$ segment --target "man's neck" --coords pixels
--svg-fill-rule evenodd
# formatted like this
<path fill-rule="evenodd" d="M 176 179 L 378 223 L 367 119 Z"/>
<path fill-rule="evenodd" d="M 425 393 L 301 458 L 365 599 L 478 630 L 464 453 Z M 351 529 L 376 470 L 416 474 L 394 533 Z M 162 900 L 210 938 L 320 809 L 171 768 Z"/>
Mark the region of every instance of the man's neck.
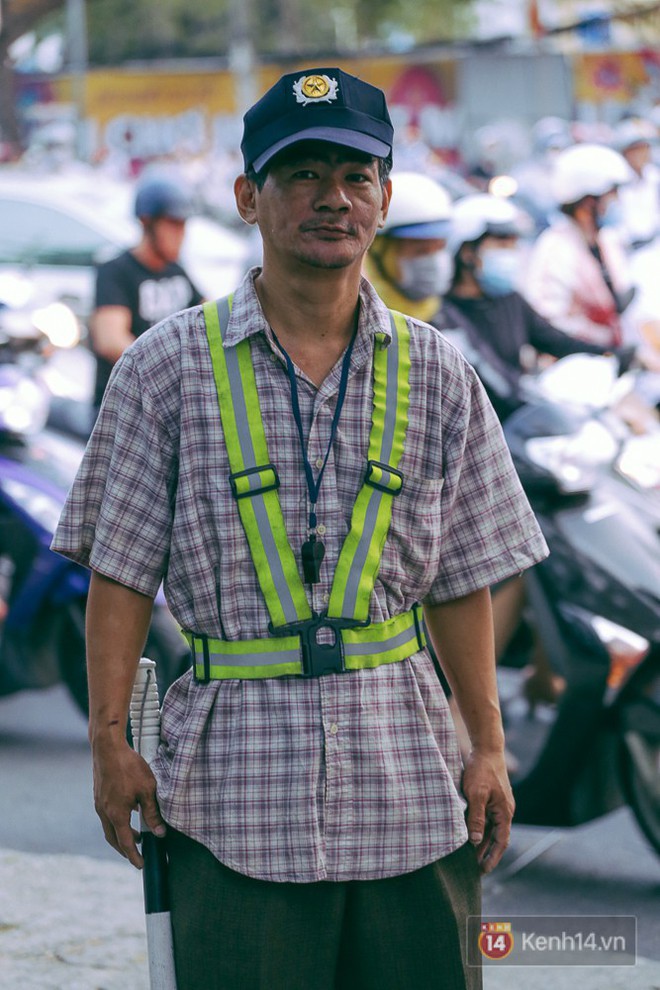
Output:
<path fill-rule="evenodd" d="M 155 251 L 151 243 L 147 238 L 143 238 L 137 246 L 131 252 L 133 255 L 143 266 L 156 273 L 164 270 L 170 262 L 162 258 L 160 254 Z"/>
<path fill-rule="evenodd" d="M 265 316 L 280 342 L 292 359 L 316 384 L 320 385 L 346 348 L 355 332 L 359 300 L 359 268 L 325 270 L 321 269 L 297 274 L 277 272 L 267 265 L 255 281 L 255 288 Z"/>

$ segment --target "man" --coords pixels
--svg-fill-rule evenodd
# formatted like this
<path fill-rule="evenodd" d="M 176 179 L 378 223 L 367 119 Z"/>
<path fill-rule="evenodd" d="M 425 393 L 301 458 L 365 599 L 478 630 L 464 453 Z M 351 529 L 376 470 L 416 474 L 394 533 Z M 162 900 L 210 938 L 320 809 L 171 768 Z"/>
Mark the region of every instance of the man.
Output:
<path fill-rule="evenodd" d="M 508 458 L 496 420 L 470 367 L 433 329 L 387 310 L 360 273 L 363 258 L 389 207 L 392 127 L 382 92 L 334 67 L 284 75 L 245 116 L 243 173 L 235 183 L 238 211 L 263 237 L 263 269 L 253 269 L 231 299 L 176 315 L 142 337 L 119 362 L 53 546 L 93 568 L 88 621 L 90 716 L 96 803 L 108 841 L 137 867 L 142 864 L 129 823 L 130 809 L 140 803 L 151 829 L 167 832 L 178 990 L 312 990 L 480 988 L 480 971 L 467 965 L 466 915 L 479 913 L 478 871 L 496 865 L 508 841 L 512 811 L 495 680 L 488 584 L 535 562 L 547 552 Z M 164 701 L 161 751 L 153 772 L 126 745 L 123 725 L 154 593 L 163 574 L 170 608 L 190 634 L 196 669 L 173 685 Z M 446 700 L 423 642 L 419 603 L 470 732 L 473 748 L 463 774 Z"/>
<path fill-rule="evenodd" d="M 99 266 L 96 283 L 95 308 L 91 322 L 92 343 L 97 363 L 93 406 L 98 410 L 113 366 L 127 347 L 151 326 L 173 313 L 201 302 L 202 297 L 178 261 L 185 233 L 186 223 L 192 212 L 192 204 L 189 196 L 181 186 L 169 179 L 155 178 L 145 181 L 138 190 L 135 202 L 135 214 L 142 226 L 142 236 L 136 247 Z"/>
<path fill-rule="evenodd" d="M 614 347 L 623 343 L 622 315 L 633 296 L 625 256 L 616 230 L 610 229 L 616 221 L 617 189 L 631 179 L 631 169 L 621 155 L 610 148 L 593 144 L 581 144 L 561 152 L 556 159 L 552 188 L 563 216 L 542 233 L 531 250 L 525 281 L 525 296 L 536 311 L 557 328 L 581 340 L 607 347 Z"/>

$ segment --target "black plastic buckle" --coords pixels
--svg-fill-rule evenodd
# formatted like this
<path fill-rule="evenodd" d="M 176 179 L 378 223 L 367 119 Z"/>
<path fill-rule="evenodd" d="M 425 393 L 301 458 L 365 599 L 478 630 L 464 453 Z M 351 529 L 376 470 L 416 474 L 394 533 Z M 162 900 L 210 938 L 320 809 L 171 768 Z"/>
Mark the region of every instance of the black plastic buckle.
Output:
<path fill-rule="evenodd" d="M 237 500 L 247 497 L 252 497 L 259 494 L 278 489 L 280 486 L 279 476 L 276 467 L 272 464 L 266 464 L 234 473 L 229 475 L 229 480 L 232 491 L 233 497 Z M 239 492 L 236 483 L 237 479 L 254 475 L 267 470 L 272 471 L 274 478 L 274 483 L 267 485 L 263 485 L 257 488 L 249 488 L 247 491 Z"/>
<path fill-rule="evenodd" d="M 375 460 L 369 460 L 367 464 L 367 470 L 364 479 L 365 483 L 378 490 L 389 494 L 394 497 L 398 497 L 403 489 L 403 474 L 389 465 Z M 377 467 L 400 479 L 401 484 L 397 490 L 393 490 L 388 486 L 372 479 L 373 469 Z"/>
<path fill-rule="evenodd" d="M 208 637 L 203 634 L 197 634 L 191 632 L 187 633 L 191 639 L 192 666 L 194 682 L 201 684 L 208 684 L 210 681 L 210 652 L 208 644 Z M 204 673 L 202 677 L 198 676 L 197 671 L 198 662 L 197 659 L 197 641 L 201 643 L 203 658 L 202 662 Z"/>
<path fill-rule="evenodd" d="M 428 638 L 425 634 L 425 625 L 421 606 L 417 602 L 413 607 L 413 616 L 418 646 L 420 651 L 424 650 Z"/>
<path fill-rule="evenodd" d="M 362 621 L 340 618 L 330 618 L 324 613 L 311 619 L 281 627 L 274 627 L 269 623 L 269 632 L 276 637 L 299 635 L 301 644 L 303 677 L 317 677 L 332 673 L 343 673 L 345 669 L 343 643 L 340 630 L 346 628 L 367 627 L 371 620 Z M 317 637 L 320 629 L 329 628 L 333 633 L 334 639 L 332 643 L 319 642 Z"/>

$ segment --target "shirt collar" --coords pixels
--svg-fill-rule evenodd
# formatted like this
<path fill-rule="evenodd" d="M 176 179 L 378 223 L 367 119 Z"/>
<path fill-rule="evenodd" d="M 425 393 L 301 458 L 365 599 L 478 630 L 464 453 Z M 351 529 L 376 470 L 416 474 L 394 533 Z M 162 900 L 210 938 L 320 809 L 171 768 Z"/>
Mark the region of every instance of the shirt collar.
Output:
<path fill-rule="evenodd" d="M 235 346 L 240 342 L 261 332 L 269 337 L 269 325 L 263 313 L 254 284 L 254 280 L 261 270 L 258 266 L 249 270 L 240 286 L 236 290 L 234 294 L 231 314 L 224 342 L 224 347 Z M 392 340 L 389 311 L 367 279 L 362 276 L 359 289 L 360 309 L 358 324 L 358 339 L 372 338 L 379 334 L 384 336 L 386 345 Z"/>

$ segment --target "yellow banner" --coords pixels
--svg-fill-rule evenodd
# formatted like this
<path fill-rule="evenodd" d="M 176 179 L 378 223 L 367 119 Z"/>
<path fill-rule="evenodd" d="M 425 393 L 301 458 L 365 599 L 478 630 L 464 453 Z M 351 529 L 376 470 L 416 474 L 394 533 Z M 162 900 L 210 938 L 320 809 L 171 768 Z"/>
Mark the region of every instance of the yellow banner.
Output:
<path fill-rule="evenodd" d="M 635 96 L 639 88 L 649 82 L 649 78 L 642 53 L 632 52 L 589 54 L 576 56 L 574 60 L 574 88 L 576 101 L 592 103 L 601 103 L 607 100 L 626 102 Z"/>

